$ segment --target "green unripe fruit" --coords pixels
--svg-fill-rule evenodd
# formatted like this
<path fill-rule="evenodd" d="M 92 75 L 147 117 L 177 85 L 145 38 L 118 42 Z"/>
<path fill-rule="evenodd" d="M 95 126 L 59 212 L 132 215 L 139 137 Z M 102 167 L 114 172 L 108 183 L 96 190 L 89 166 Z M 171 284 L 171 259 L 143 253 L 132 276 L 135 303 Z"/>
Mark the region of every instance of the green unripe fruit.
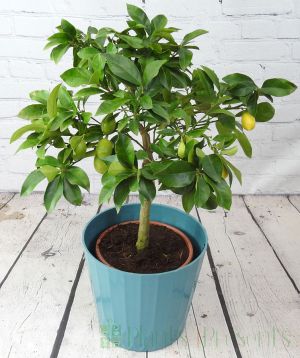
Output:
<path fill-rule="evenodd" d="M 86 144 L 83 140 L 81 141 L 80 141 L 78 145 L 75 149 L 75 152 L 76 156 L 80 158 L 84 156 L 86 152 L 87 148 Z"/>
<path fill-rule="evenodd" d="M 182 139 L 180 143 L 179 142 L 178 151 L 178 157 L 182 159 L 184 158 L 185 154 L 185 144 Z"/>
<path fill-rule="evenodd" d="M 103 174 L 107 171 L 107 167 L 106 163 L 102 160 L 95 156 L 94 159 L 94 167 L 97 172 L 101 174 Z"/>
<path fill-rule="evenodd" d="M 111 155 L 112 154 L 113 146 L 112 142 L 107 139 L 104 138 L 100 140 L 96 147 L 96 156 L 101 159 Z"/>
<path fill-rule="evenodd" d="M 120 174 L 127 170 L 120 162 L 112 162 L 109 167 L 108 170 L 108 174 L 115 176 Z"/>
<path fill-rule="evenodd" d="M 110 134 L 114 131 L 116 127 L 116 123 L 115 119 L 110 117 L 106 117 L 102 122 L 101 125 L 101 129 L 104 135 L 106 135 Z"/>

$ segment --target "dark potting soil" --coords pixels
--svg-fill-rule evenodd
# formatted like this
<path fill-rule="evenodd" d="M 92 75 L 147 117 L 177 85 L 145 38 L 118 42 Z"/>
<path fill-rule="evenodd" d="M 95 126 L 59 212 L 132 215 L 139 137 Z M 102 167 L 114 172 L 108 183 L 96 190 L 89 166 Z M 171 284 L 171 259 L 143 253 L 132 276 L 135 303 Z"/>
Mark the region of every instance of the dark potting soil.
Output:
<path fill-rule="evenodd" d="M 107 234 L 101 241 L 99 245 L 102 254 L 105 259 L 111 266 L 124 271 L 138 273 L 157 273 L 174 270 L 182 265 L 186 260 L 188 256 L 188 250 L 183 240 L 173 231 L 165 227 L 153 225 L 150 226 L 149 246 L 140 252 L 137 252 L 135 245 L 138 234 L 138 223 L 130 223 L 128 224 L 120 225 Z"/>

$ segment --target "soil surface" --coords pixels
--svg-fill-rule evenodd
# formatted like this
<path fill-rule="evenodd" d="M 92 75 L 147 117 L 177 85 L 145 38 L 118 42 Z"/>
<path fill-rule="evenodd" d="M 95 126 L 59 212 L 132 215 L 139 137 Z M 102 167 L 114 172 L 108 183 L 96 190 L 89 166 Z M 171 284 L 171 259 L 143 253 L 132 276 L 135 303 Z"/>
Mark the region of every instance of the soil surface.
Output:
<path fill-rule="evenodd" d="M 99 244 L 101 253 L 105 259 L 111 266 L 124 271 L 138 273 L 157 273 L 174 270 L 182 265 L 186 260 L 188 256 L 188 250 L 183 240 L 176 233 L 165 227 L 153 225 L 150 226 L 150 239 L 148 248 L 138 253 L 135 246 L 138 234 L 138 223 L 131 223 L 127 224 L 121 224 L 106 235 Z"/>

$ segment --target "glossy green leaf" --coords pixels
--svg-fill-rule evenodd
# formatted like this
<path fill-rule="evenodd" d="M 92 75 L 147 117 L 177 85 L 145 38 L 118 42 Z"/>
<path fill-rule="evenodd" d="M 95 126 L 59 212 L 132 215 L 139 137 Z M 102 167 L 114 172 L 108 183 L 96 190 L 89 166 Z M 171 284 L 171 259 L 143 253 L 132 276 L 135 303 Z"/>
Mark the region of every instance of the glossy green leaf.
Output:
<path fill-rule="evenodd" d="M 182 42 L 183 45 L 186 44 L 196 38 L 209 32 L 207 31 L 202 29 L 198 29 L 185 35 Z"/>
<path fill-rule="evenodd" d="M 114 203 L 118 210 L 122 205 L 123 205 L 127 198 L 129 194 L 130 190 L 129 182 L 128 180 L 124 180 L 116 186 L 114 193 Z"/>
<path fill-rule="evenodd" d="M 127 57 L 117 54 L 107 54 L 106 57 L 109 68 L 113 74 L 119 77 L 124 80 L 134 84 L 136 85 L 140 85 L 142 80 L 141 81 L 141 76 L 139 71 L 134 62 L 127 58 Z"/>
<path fill-rule="evenodd" d="M 150 201 L 151 201 L 155 198 L 156 194 L 156 190 L 154 182 L 141 177 L 139 183 L 139 193 L 146 199 Z"/>
<path fill-rule="evenodd" d="M 16 130 L 13 134 L 10 139 L 10 143 L 12 143 L 18 139 L 24 134 L 29 131 L 39 132 L 43 132 L 45 130 L 45 126 L 43 124 L 33 123 L 34 124 L 27 125 L 20 128 Z"/>
<path fill-rule="evenodd" d="M 223 178 L 220 182 L 216 183 L 210 181 L 210 184 L 213 188 L 216 194 L 217 201 L 218 205 L 228 210 L 230 210 L 230 209 L 232 202 L 232 194 L 229 186 Z"/>
<path fill-rule="evenodd" d="M 177 188 L 184 187 L 192 183 L 195 177 L 195 170 L 193 166 L 187 162 L 179 160 L 180 161 L 174 161 L 157 173 L 157 175 L 162 184 L 164 184 L 168 188 Z"/>
<path fill-rule="evenodd" d="M 21 191 L 21 196 L 25 196 L 30 194 L 41 181 L 45 179 L 45 177 L 43 173 L 38 169 L 36 170 L 35 170 L 28 175 L 22 186 Z"/>
<path fill-rule="evenodd" d="M 61 44 L 60 44 L 52 49 L 50 56 L 51 60 L 52 60 L 57 64 L 65 54 L 68 50 L 70 47 L 70 45 L 68 44 L 63 44 L 65 43 Z"/>
<path fill-rule="evenodd" d="M 143 81 L 144 85 L 146 85 L 150 83 L 152 79 L 156 77 L 158 75 L 160 68 L 168 61 L 164 60 L 153 60 L 155 61 L 148 62 L 146 66 L 145 67 L 143 75 Z"/>
<path fill-rule="evenodd" d="M 132 168 L 134 165 L 135 155 L 134 151 L 134 147 L 129 137 L 121 133 L 119 133 L 118 138 L 116 142 L 115 148 L 118 159 L 121 163 L 122 164 L 126 167 Z"/>
<path fill-rule="evenodd" d="M 223 166 L 221 161 L 219 157 L 215 154 L 211 154 L 204 157 L 202 161 L 202 164 L 204 172 L 212 179 L 217 182 L 220 182 L 222 178 L 221 176 L 222 174 L 222 170 Z"/>
<path fill-rule="evenodd" d="M 153 106 L 152 100 L 150 96 L 149 95 L 145 95 L 140 98 L 141 106 L 145 109 L 151 109 Z"/>
<path fill-rule="evenodd" d="M 257 109 L 255 118 L 257 122 L 265 122 L 270 120 L 274 117 L 275 111 L 274 107 L 269 103 L 267 102 L 262 102 L 257 105 Z"/>
<path fill-rule="evenodd" d="M 126 35 L 119 35 L 119 38 L 126 42 L 128 44 L 132 47 L 136 49 L 141 49 L 145 47 L 144 45 L 144 41 L 141 38 L 137 37 L 130 36 Z"/>
<path fill-rule="evenodd" d="M 62 19 L 61 22 L 61 27 L 65 33 L 66 33 L 73 37 L 76 35 L 76 28 L 68 21 L 64 19 Z"/>
<path fill-rule="evenodd" d="M 182 196 L 182 205 L 185 211 L 185 212 L 190 213 L 194 205 L 194 191 L 187 191 L 189 192 L 185 192 Z"/>
<path fill-rule="evenodd" d="M 24 119 L 33 120 L 41 118 L 41 117 L 47 113 L 47 108 L 45 105 L 41 104 L 33 104 L 24 108 L 18 113 L 18 117 Z"/>
<path fill-rule="evenodd" d="M 54 209 L 57 203 L 61 197 L 63 193 L 63 183 L 62 179 L 58 175 L 53 181 L 49 182 L 44 195 L 44 204 L 46 208 L 47 212 L 52 212 Z"/>
<path fill-rule="evenodd" d="M 62 84 L 58 84 L 51 92 L 48 98 L 47 105 L 47 112 L 49 117 L 52 118 L 56 116 L 57 112 L 57 103 L 58 93 L 60 89 L 61 85 Z"/>
<path fill-rule="evenodd" d="M 130 17 L 138 24 L 144 25 L 147 29 L 149 27 L 150 23 L 150 21 L 147 16 L 145 12 L 140 8 L 136 6 L 129 4 L 127 4 L 127 10 Z"/>
<path fill-rule="evenodd" d="M 72 68 L 62 73 L 61 77 L 69 86 L 73 87 L 77 87 L 85 84 L 89 84 L 89 82 L 91 77 L 91 73 L 87 70 L 83 68 Z"/>
<path fill-rule="evenodd" d="M 264 82 L 261 89 L 264 94 L 266 94 L 277 97 L 281 97 L 286 96 L 294 92 L 297 88 L 297 86 L 293 83 L 287 80 L 279 78 L 272 78 L 274 79 L 269 79 Z"/>
<path fill-rule="evenodd" d="M 73 166 L 66 171 L 65 176 L 68 181 L 72 184 L 74 185 L 78 185 L 88 191 L 90 190 L 90 183 L 89 179 L 87 175 L 81 168 L 74 166 Z"/>
<path fill-rule="evenodd" d="M 194 201 L 196 206 L 198 207 L 202 207 L 207 201 L 209 198 L 211 192 L 210 188 L 204 179 L 203 176 L 198 176 L 197 178 L 196 185 L 196 189 L 194 197 Z"/>
<path fill-rule="evenodd" d="M 63 194 L 67 201 L 74 205 L 78 206 L 81 205 L 83 198 L 80 188 L 78 185 L 74 185 L 72 184 L 65 178 L 63 181 Z"/>
<path fill-rule="evenodd" d="M 112 100 L 107 100 L 102 102 L 96 113 L 96 115 L 107 114 L 113 113 L 115 111 L 123 105 L 127 103 L 130 100 L 126 99 L 120 98 L 116 98 Z"/>
<path fill-rule="evenodd" d="M 31 99 L 45 105 L 47 104 L 47 102 L 49 95 L 49 91 L 45 90 L 37 90 L 35 91 L 31 91 L 29 95 Z"/>
<path fill-rule="evenodd" d="M 42 172 L 49 182 L 51 182 L 59 173 L 59 169 L 55 167 L 49 165 L 45 165 L 40 167 L 40 171 Z"/>
<path fill-rule="evenodd" d="M 237 139 L 241 146 L 246 156 L 250 158 L 252 157 L 252 148 L 250 143 L 247 137 L 244 133 L 237 130 L 235 132 Z"/>
<path fill-rule="evenodd" d="M 152 26 L 154 30 L 160 30 L 166 27 L 168 21 L 166 17 L 167 16 L 161 15 L 156 15 L 151 21 L 151 26 Z"/>

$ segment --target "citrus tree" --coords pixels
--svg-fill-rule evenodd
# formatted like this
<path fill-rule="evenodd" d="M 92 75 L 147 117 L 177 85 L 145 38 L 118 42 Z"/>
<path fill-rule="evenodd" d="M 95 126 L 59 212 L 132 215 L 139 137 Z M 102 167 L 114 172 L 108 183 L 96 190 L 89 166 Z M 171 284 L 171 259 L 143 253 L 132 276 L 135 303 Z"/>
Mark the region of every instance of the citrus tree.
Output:
<path fill-rule="evenodd" d="M 63 19 L 57 32 L 49 38 L 46 48 L 52 48 L 51 59 L 57 63 L 68 50 L 73 50 L 73 66 L 61 75 L 62 82 L 50 91 L 38 90 L 29 94 L 34 102 L 20 111 L 19 117 L 30 122 L 12 134 L 12 142 L 25 134 L 29 134 L 18 149 L 36 148 L 36 169 L 29 174 L 22 187 L 21 194 L 26 195 L 33 191 L 37 184 L 44 180 L 49 181 L 43 198 L 47 211 L 51 211 L 62 196 L 75 206 L 82 203 L 82 189 L 89 190 L 90 185 L 88 176 L 77 164 L 82 160 L 92 156 L 96 172 L 102 173 L 102 187 L 99 199 L 102 204 L 112 197 L 117 210 L 121 207 L 130 193 L 138 191 L 141 203 L 139 232 L 136 246 L 139 251 L 148 246 L 150 207 L 157 190 L 169 190 L 182 196 L 183 209 L 189 213 L 193 206 L 210 209 L 220 206 L 228 210 L 231 205 L 231 184 L 234 176 L 241 182 L 241 172 L 228 160 L 241 148 L 249 158 L 252 154 L 251 145 L 244 132 L 254 128 L 256 122 L 266 122 L 274 117 L 273 97 L 289 96 L 297 87 L 285 79 L 267 79 L 260 88 L 249 76 L 238 73 L 231 74 L 220 80 L 213 70 L 205 66 L 192 68 L 193 51 L 199 48 L 192 42 L 199 36 L 204 35 L 207 31 L 199 29 L 185 35 L 179 44 L 172 35 L 179 29 L 167 26 L 167 17 L 159 14 L 150 21 L 143 10 L 133 5 L 127 5 L 129 20 L 125 29 L 120 32 L 108 27 L 97 29 L 90 26 L 85 34 Z M 97 110 L 89 110 L 91 102 L 99 101 Z"/>

